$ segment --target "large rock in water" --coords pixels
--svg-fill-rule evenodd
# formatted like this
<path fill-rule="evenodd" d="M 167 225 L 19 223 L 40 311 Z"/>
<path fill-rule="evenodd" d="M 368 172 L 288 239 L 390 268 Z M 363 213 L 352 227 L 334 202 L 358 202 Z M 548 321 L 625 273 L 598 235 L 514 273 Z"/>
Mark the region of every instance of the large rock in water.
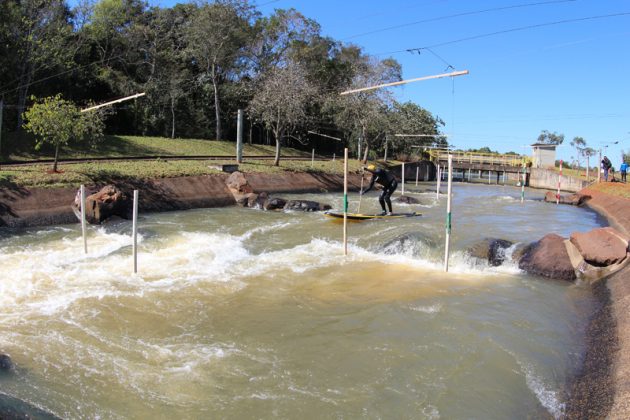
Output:
<path fill-rule="evenodd" d="M 226 181 L 226 185 L 234 197 L 237 204 L 243 206 L 247 206 L 250 200 L 255 200 L 254 195 L 254 191 L 252 187 L 251 187 L 242 172 L 236 171 L 231 174 Z"/>
<path fill-rule="evenodd" d="M 398 197 L 394 200 L 397 202 L 409 204 L 418 204 L 421 202 L 420 201 L 413 197 L 407 196 L 402 196 L 402 195 Z"/>
<path fill-rule="evenodd" d="M 314 201 L 304 200 L 290 200 L 285 203 L 284 210 L 310 211 L 320 211 L 327 210 L 331 209 L 331 205 L 323 204 Z"/>
<path fill-rule="evenodd" d="M 113 185 L 107 185 L 97 192 L 86 197 L 86 221 L 91 224 L 99 224 L 111 216 L 118 216 L 127 219 L 131 218 L 132 204 L 132 199 L 122 191 Z M 80 195 L 77 194 L 73 207 L 74 211 L 80 214 Z"/>
<path fill-rule="evenodd" d="M 514 244 L 508 240 L 489 238 L 487 238 L 469 248 L 467 252 L 471 256 L 488 262 L 492 266 L 500 266 L 505 260 L 505 250 Z"/>
<path fill-rule="evenodd" d="M 13 362 L 10 357 L 6 354 L 0 353 L 0 372 L 10 372 L 14 370 L 14 366 Z"/>
<path fill-rule="evenodd" d="M 581 194 L 572 194 L 568 195 L 560 195 L 559 200 L 559 204 L 566 204 L 571 205 L 580 206 L 586 202 L 587 200 L 591 198 L 590 196 Z M 544 202 L 556 203 L 556 192 L 548 191 L 545 195 Z"/>
<path fill-rule="evenodd" d="M 285 206 L 287 202 L 285 199 L 281 198 L 269 198 L 269 199 L 265 201 L 263 208 L 265 210 L 279 210 L 284 209 Z"/>
<path fill-rule="evenodd" d="M 564 243 L 564 239 L 558 235 L 554 234 L 548 234 L 539 241 L 529 245 L 523 256 L 519 262 L 519 268 L 530 274 L 556 279 L 563 280 L 572 281 L 576 279 L 576 275 Z"/>
<path fill-rule="evenodd" d="M 629 238 L 609 227 L 605 227 L 592 230 L 584 233 L 576 232 L 571 235 L 570 240 L 572 244 L 576 247 L 586 262 L 597 267 L 603 267 L 608 266 L 622 262 L 627 257 Z"/>

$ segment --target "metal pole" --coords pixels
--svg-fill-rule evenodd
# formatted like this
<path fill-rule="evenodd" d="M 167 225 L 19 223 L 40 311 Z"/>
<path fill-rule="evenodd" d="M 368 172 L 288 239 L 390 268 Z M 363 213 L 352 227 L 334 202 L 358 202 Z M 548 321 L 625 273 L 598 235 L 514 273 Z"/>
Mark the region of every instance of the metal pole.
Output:
<path fill-rule="evenodd" d="M 315 149 L 312 149 L 312 157 L 311 168 L 313 168 L 314 164 Z"/>
<path fill-rule="evenodd" d="M 564 161 L 560 160 L 560 165 L 558 179 L 557 189 L 556 200 L 556 204 L 559 204 L 560 196 L 561 182 L 562 172 L 562 168 L 563 162 Z"/>
<path fill-rule="evenodd" d="M 385 143 L 384 158 L 384 162 L 387 162 L 388 156 L 388 136 L 386 133 L 385 138 Z"/>
<path fill-rule="evenodd" d="M 473 182 L 471 180 L 471 168 L 469 168 L 468 175 L 468 181 L 469 183 Z"/>
<path fill-rule="evenodd" d="M 444 264 L 444 271 L 448 273 L 448 264 L 450 249 L 450 241 L 451 227 L 452 217 L 451 213 L 452 191 L 452 155 L 449 154 L 448 159 L 448 172 L 447 195 L 447 202 L 446 225 L 445 251 Z"/>
<path fill-rule="evenodd" d="M 491 172 L 489 169 L 488 174 L 488 182 L 490 186 L 491 183 Z"/>
<path fill-rule="evenodd" d="M 402 171 L 401 175 L 402 187 L 401 195 L 404 195 L 405 191 L 405 164 L 403 161 L 402 166 Z"/>
<path fill-rule="evenodd" d="M 358 205 L 357 209 L 357 213 L 359 213 L 360 215 L 361 202 L 363 190 L 364 182 L 364 172 L 362 169 L 361 175 L 360 192 Z"/>
<path fill-rule="evenodd" d="M 525 186 L 526 178 L 526 165 L 524 161 L 523 162 L 523 169 L 521 185 L 521 203 L 525 202 L 524 201 Z"/>
<path fill-rule="evenodd" d="M 347 224 L 348 202 L 348 195 L 347 197 L 348 189 L 348 148 L 344 148 L 344 193 L 343 206 L 344 210 L 343 227 L 343 235 L 344 255 L 348 256 L 347 255 Z"/>
<path fill-rule="evenodd" d="M 440 193 L 441 175 L 441 168 L 439 164 L 438 163 L 437 170 L 437 175 L 436 194 L 436 198 L 439 199 Z"/>
<path fill-rule="evenodd" d="M 590 155 L 587 154 L 587 163 L 586 174 L 587 182 L 591 181 L 590 180 Z"/>
<path fill-rule="evenodd" d="M 415 184 L 416 188 L 418 186 L 419 170 L 419 166 L 417 166 L 416 175 L 416 180 Z"/>
<path fill-rule="evenodd" d="M 133 195 L 133 212 L 132 233 L 133 241 L 132 245 L 133 253 L 133 267 L 134 273 L 137 273 L 137 229 L 138 207 L 138 190 L 134 190 Z"/>
<path fill-rule="evenodd" d="M 243 147 L 243 110 L 239 108 L 237 115 L 237 139 L 236 152 L 237 156 L 236 157 L 237 163 L 242 163 Z"/>
<path fill-rule="evenodd" d="M 86 200 L 85 189 L 84 185 L 80 185 L 81 205 L 81 217 L 82 233 L 84 245 L 84 251 L 86 255 L 88 253 L 87 242 L 87 238 L 86 215 Z"/>
<path fill-rule="evenodd" d="M 334 162 L 336 157 L 335 153 L 333 153 L 333 162 Z"/>
<path fill-rule="evenodd" d="M 597 182 L 600 183 L 601 181 L 601 171 L 602 173 L 601 162 L 602 158 L 601 153 L 601 149 L 600 147 L 599 152 L 598 175 Z"/>

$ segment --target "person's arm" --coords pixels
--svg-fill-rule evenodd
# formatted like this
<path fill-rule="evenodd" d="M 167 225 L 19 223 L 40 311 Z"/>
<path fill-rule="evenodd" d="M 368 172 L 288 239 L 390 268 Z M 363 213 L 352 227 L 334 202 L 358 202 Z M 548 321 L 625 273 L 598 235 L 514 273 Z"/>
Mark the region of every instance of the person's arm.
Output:
<path fill-rule="evenodd" d="M 360 193 L 363 194 L 364 194 L 368 192 L 373 188 L 375 181 L 377 177 L 375 174 L 372 174 L 371 180 L 369 185 L 365 190 Z"/>

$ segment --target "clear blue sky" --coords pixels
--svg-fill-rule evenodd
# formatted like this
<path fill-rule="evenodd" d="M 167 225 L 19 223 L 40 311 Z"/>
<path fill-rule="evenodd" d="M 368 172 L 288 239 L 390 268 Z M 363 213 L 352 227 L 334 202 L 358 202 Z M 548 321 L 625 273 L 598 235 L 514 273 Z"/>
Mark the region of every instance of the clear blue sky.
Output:
<path fill-rule="evenodd" d="M 583 0 L 551 2 L 547 0 L 372 0 L 258 0 L 259 10 L 267 14 L 278 8 L 294 8 L 320 23 L 324 35 L 361 46 L 369 54 L 397 59 L 403 66 L 404 78 L 413 78 L 445 72 L 448 63 L 458 70 L 470 70 L 470 75 L 454 78 L 425 81 L 394 88 L 399 100 L 413 101 L 446 121 L 444 132 L 450 135 L 449 141 L 457 148 L 488 147 L 503 152 L 531 153 L 531 145 L 543 129 L 565 134 L 565 139 L 557 157 L 570 161 L 575 152 L 568 144 L 576 136 L 582 136 L 595 149 L 603 148 L 615 167 L 619 168 L 621 150 L 630 150 L 630 0 Z M 421 55 L 405 52 L 391 52 L 440 44 L 456 40 L 528 26 L 619 13 L 628 13 L 622 16 L 579 21 L 509 32 L 430 48 L 440 59 L 426 50 Z M 534 5 L 435 20 L 439 17 L 524 4 Z M 174 5 L 175 0 L 152 0 L 152 4 L 167 7 Z M 369 34 L 364 33 L 404 24 L 411 25 Z M 417 25 L 412 22 L 434 19 Z"/>

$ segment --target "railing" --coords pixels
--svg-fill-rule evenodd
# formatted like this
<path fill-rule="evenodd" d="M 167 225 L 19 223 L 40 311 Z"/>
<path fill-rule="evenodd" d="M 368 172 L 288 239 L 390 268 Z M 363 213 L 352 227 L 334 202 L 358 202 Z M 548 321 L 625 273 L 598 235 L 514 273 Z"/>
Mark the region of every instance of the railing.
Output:
<path fill-rule="evenodd" d="M 461 163 L 478 164 L 504 166 L 521 166 L 523 163 L 523 159 L 527 160 L 530 158 L 519 155 L 509 154 L 488 154 L 468 152 L 458 152 L 432 151 L 430 153 L 432 160 L 447 161 L 449 154 L 453 156 L 452 159 L 454 163 Z"/>

